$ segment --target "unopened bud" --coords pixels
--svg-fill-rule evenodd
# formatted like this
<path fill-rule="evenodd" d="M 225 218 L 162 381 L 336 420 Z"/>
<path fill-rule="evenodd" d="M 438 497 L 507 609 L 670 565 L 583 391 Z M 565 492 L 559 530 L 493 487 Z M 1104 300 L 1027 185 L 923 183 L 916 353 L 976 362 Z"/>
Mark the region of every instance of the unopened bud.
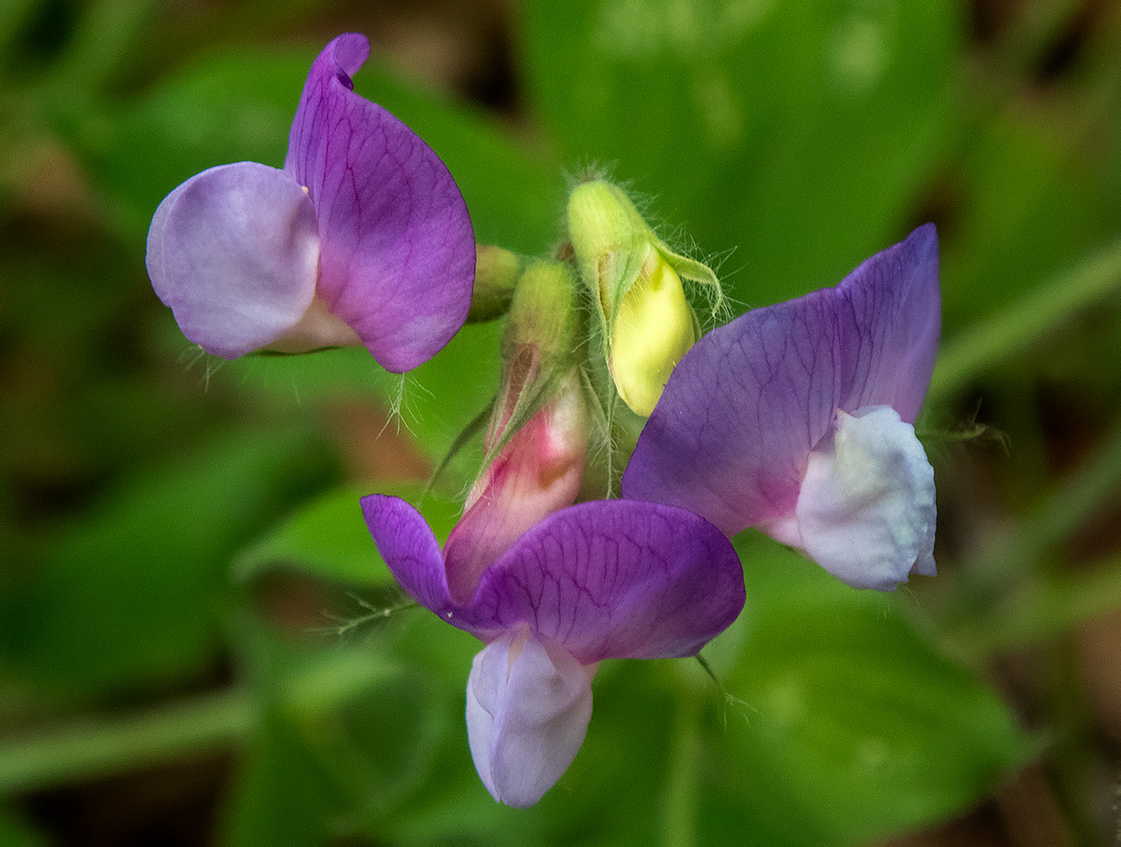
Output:
<path fill-rule="evenodd" d="M 469 599 L 483 571 L 504 552 L 529 528 L 552 513 L 573 504 L 579 492 L 584 470 L 589 438 L 589 416 L 582 388 L 575 372 L 570 372 L 560 383 L 557 391 L 504 445 L 493 462 L 484 470 L 469 493 L 463 517 L 449 536 L 444 549 L 449 586 L 453 596 L 462 602 Z"/>
<path fill-rule="evenodd" d="M 614 324 L 609 365 L 618 393 L 631 410 L 644 418 L 651 414 L 674 367 L 697 340 L 693 312 L 686 301 L 680 277 L 656 250 L 650 247 L 638 279 L 624 295 Z"/>
<path fill-rule="evenodd" d="M 582 183 L 571 192 L 568 207 L 568 233 L 582 278 L 593 290 L 605 321 L 610 322 L 618 308 L 622 296 L 637 277 L 642 265 L 646 247 L 657 239 L 653 232 L 631 202 L 618 187 L 602 181 Z"/>
<path fill-rule="evenodd" d="M 583 281 L 590 288 L 598 308 L 606 358 L 620 396 L 634 412 L 645 417 L 651 413 L 674 366 L 697 339 L 697 319 L 684 294 L 682 278 L 710 287 L 717 308 L 721 297 L 716 275 L 706 265 L 673 252 L 654 232 L 624 193 L 617 187 L 601 180 L 578 185 L 570 195 L 568 210 L 568 233 Z"/>
<path fill-rule="evenodd" d="M 471 323 L 486 322 L 497 318 L 506 313 L 510 306 L 515 288 L 522 270 L 522 263 L 517 255 L 499 247 L 487 245 L 476 245 L 476 269 L 473 293 L 467 321 Z"/>
<path fill-rule="evenodd" d="M 577 318 L 575 280 L 569 267 L 559 262 L 545 261 L 534 261 L 526 269 L 519 280 L 510 306 L 508 324 L 503 343 L 503 355 L 508 359 L 515 354 L 513 348 L 529 345 L 535 346 L 545 359 L 567 353 L 572 349 Z"/>

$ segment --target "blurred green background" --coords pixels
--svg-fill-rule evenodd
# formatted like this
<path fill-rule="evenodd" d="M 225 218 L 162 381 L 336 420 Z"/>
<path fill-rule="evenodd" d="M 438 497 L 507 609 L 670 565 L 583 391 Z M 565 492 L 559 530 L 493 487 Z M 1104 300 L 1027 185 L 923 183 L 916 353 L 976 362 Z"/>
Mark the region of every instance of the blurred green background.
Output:
<path fill-rule="evenodd" d="M 3 0 L 0 24 L 0 845 L 502 843 L 1033 845 L 1111 843 L 1121 832 L 1121 7 L 1091 0 L 805 0 L 554 0 L 317 4 L 308 0 Z M 495 806 L 474 774 L 463 726 L 463 690 L 477 641 L 418 610 L 380 614 L 400 599 L 361 522 L 356 496 L 374 491 L 412 493 L 495 389 L 499 325 L 468 327 L 446 351 L 402 381 L 384 374 L 362 350 L 222 363 L 193 349 L 149 288 L 143 264 L 146 227 L 161 197 L 206 166 L 247 159 L 280 166 L 305 73 L 321 46 L 342 31 L 366 32 L 375 50 L 355 89 L 402 117 L 446 160 L 467 198 L 479 240 L 535 255 L 553 250 L 568 179 L 599 167 L 642 199 L 664 238 L 717 265 L 739 311 L 835 283 L 860 261 L 930 219 L 940 228 L 945 309 L 942 353 L 920 427 L 939 484 L 938 578 L 918 580 L 891 596 L 854 591 L 751 530 L 738 539 L 749 595 L 744 616 L 705 651 L 721 689 L 692 661 L 606 662 L 595 679 L 595 710 L 584 748 L 557 787 L 528 812 Z M 439 533 L 451 527 L 476 454 L 467 454 L 423 509 Z"/>

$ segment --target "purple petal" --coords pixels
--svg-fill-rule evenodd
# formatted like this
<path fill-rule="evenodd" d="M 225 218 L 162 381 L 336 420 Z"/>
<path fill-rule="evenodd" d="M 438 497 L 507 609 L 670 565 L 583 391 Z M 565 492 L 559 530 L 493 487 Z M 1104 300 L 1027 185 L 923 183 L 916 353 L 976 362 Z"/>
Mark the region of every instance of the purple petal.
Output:
<path fill-rule="evenodd" d="M 212 168 L 194 176 L 172 191 L 157 209 L 148 233 L 146 264 L 156 293 L 171 309 L 185 336 L 208 352 L 231 360 L 273 342 L 301 320 L 314 298 L 319 249 L 316 220 L 311 202 L 301 187 L 282 171 L 255 163 L 244 162 Z"/>
<path fill-rule="evenodd" d="M 376 494 L 361 498 L 360 502 L 363 514 L 381 556 L 403 589 L 420 604 L 447 619 L 454 605 L 449 591 L 443 559 L 437 540 L 422 516 L 411 505 L 397 497 Z"/>
<path fill-rule="evenodd" d="M 328 43 L 311 68 L 291 130 L 285 170 L 308 189 L 318 218 L 321 247 L 319 294 L 331 309 L 353 327 L 375 358 L 389 371 L 401 372 L 417 366 L 437 353 L 463 325 L 470 303 L 475 267 L 474 237 L 466 205 L 447 167 L 417 135 L 383 108 L 353 93 L 351 78 L 369 55 L 368 41 L 360 34 L 345 34 Z"/>
<path fill-rule="evenodd" d="M 596 668 L 586 668 L 562 648 L 532 639 L 524 627 L 506 633 L 475 656 L 467 687 L 466 713 L 469 744 L 480 778 L 495 800 L 521 809 L 534 805 L 568 768 L 583 743 L 592 710 L 591 678 Z"/>
<path fill-rule="evenodd" d="M 362 497 L 361 506 L 381 556 L 407 593 L 438 616 L 488 642 L 525 623 L 534 635 L 562 645 L 584 665 L 606 658 L 661 658 L 693 655 L 734 620 L 746 600 L 742 571 L 732 544 L 711 524 L 694 514 L 669 506 L 625 500 L 589 502 L 563 509 L 533 526 L 496 562 L 485 571 L 473 599 L 463 606 L 453 602 L 437 541 L 419 513 L 401 499 L 383 495 Z"/>
<path fill-rule="evenodd" d="M 584 665 L 606 658 L 657 658 L 693 655 L 734 620 L 745 602 L 742 571 L 734 549 L 716 528 L 694 514 L 676 508 L 631 501 L 616 500 L 584 503 L 559 511 L 532 527 L 483 576 L 471 604 L 456 612 L 457 624 L 488 640 L 525 622 L 536 636 L 561 644 Z"/>
<path fill-rule="evenodd" d="M 937 238 L 933 224 L 916 229 L 907 239 L 866 260 L 834 288 L 823 289 L 794 300 L 750 312 L 705 336 L 679 363 L 642 434 L 623 479 L 623 496 L 682 506 L 705 516 L 729 536 L 757 522 L 785 517 L 793 512 L 810 452 L 831 429 L 837 410 L 852 412 L 869 405 L 893 406 L 904 421 L 913 422 L 929 385 L 940 331 Z"/>

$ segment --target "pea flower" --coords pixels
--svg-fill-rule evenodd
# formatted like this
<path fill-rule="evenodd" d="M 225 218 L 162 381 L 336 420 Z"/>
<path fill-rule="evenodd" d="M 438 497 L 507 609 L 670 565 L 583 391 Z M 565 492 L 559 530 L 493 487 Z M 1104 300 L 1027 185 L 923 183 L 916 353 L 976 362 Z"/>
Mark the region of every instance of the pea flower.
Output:
<path fill-rule="evenodd" d="M 594 501 L 563 508 L 533 525 L 474 579 L 464 579 L 453 561 L 445 561 L 435 537 L 419 513 L 403 500 L 385 495 L 371 495 L 361 500 L 364 515 L 381 555 L 406 592 L 440 618 L 480 638 L 487 645 L 474 659 L 467 686 L 466 715 L 470 751 L 483 784 L 497 801 L 522 808 L 535 804 L 566 770 L 583 743 L 592 708 L 591 682 L 600 661 L 610 658 L 645 659 L 692 656 L 734 620 L 744 604 L 743 576 L 733 547 L 717 528 L 690 512 L 670 506 L 626 500 Z"/>
<path fill-rule="evenodd" d="M 343 34 L 329 43 L 312 64 L 291 128 L 287 156 L 282 170 L 251 162 L 222 165 L 199 173 L 172 191 L 157 208 L 148 234 L 146 263 L 156 294 L 171 308 L 184 335 L 208 352 L 233 359 L 258 348 L 300 349 L 359 342 L 389 371 L 407 371 L 432 357 L 461 328 L 469 309 L 475 265 L 474 235 L 464 201 L 446 166 L 416 134 L 383 108 L 355 94 L 351 77 L 369 56 L 369 43 L 363 34 Z"/>
<path fill-rule="evenodd" d="M 892 590 L 911 573 L 934 575 L 935 492 L 933 471 L 912 428 L 931 380 L 940 329 L 937 240 L 934 226 L 927 223 L 903 241 L 866 260 L 834 288 L 823 289 L 788 302 L 751 311 L 702 338 L 677 366 L 639 439 L 621 484 L 624 497 L 674 504 L 704 515 L 729 536 L 754 525 L 778 540 L 798 548 L 835 576 L 856 587 Z"/>

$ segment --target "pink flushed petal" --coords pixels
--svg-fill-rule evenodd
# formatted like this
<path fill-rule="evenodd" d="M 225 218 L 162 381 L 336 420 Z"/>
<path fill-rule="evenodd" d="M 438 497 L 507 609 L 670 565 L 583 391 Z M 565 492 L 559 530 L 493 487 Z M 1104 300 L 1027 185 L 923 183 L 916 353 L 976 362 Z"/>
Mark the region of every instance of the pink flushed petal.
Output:
<path fill-rule="evenodd" d="M 476 483 L 468 497 L 465 513 L 448 538 L 444 551 L 449 584 L 455 597 L 465 602 L 473 594 L 483 571 L 503 553 L 529 528 L 548 515 L 574 503 L 582 481 L 587 450 L 588 426 L 586 403 L 577 377 L 573 374 L 564 380 L 554 397 L 515 434 Z"/>
<path fill-rule="evenodd" d="M 285 172 L 256 163 L 245 162 L 215 167 L 194 176 L 172 191 L 158 207 L 148 233 L 146 264 L 154 289 L 162 301 L 170 307 L 185 336 L 208 352 L 231 360 L 276 341 L 301 320 L 314 297 L 319 246 L 314 210 L 305 192 Z"/>
<path fill-rule="evenodd" d="M 758 523 L 782 521 L 793 513 L 811 450 L 830 432 L 837 411 L 854 412 L 863 406 L 886 405 L 895 408 L 906 422 L 913 422 L 928 388 L 939 336 L 940 310 L 936 232 L 930 224 L 918 228 L 904 241 L 866 260 L 835 288 L 823 289 L 792 301 L 752 311 L 706 335 L 679 363 L 643 432 L 623 478 L 624 497 L 674 504 L 703 515 L 729 535 Z"/>
<path fill-rule="evenodd" d="M 534 636 L 561 645 L 585 666 L 607 658 L 667 658 L 693 655 L 734 620 L 745 602 L 742 571 L 734 549 L 718 529 L 696 515 L 677 508 L 635 501 L 598 501 L 576 505 L 553 514 L 524 533 L 510 550 L 484 572 L 474 596 L 463 605 L 453 602 L 436 540 L 417 510 L 397 498 L 373 494 L 362 499 L 363 512 L 382 557 L 409 595 L 446 621 L 489 642 L 525 624 Z"/>
<path fill-rule="evenodd" d="M 387 370 L 398 372 L 414 368 L 438 352 L 464 324 L 470 303 L 475 267 L 474 237 L 466 205 L 447 167 L 417 135 L 383 108 L 353 93 L 351 78 L 369 55 L 368 41 L 360 34 L 345 34 L 328 44 L 313 64 L 291 130 L 285 170 L 308 189 L 316 211 L 321 242 L 319 296 L 356 331 L 369 350 Z"/>

